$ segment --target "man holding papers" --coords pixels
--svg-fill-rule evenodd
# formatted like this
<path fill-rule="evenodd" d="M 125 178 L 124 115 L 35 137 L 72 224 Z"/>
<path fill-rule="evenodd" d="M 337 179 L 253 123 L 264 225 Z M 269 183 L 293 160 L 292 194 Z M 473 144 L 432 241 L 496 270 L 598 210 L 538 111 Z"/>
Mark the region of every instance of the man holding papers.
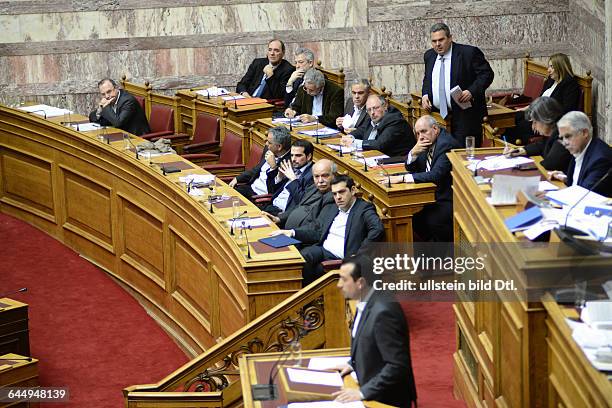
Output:
<path fill-rule="evenodd" d="M 492 84 L 494 73 L 481 50 L 476 47 L 453 42 L 449 27 L 443 23 L 437 23 L 430 28 L 430 36 L 432 48 L 424 53 L 425 71 L 422 87 L 422 107 L 427 110 L 437 110 L 444 119 L 452 112 L 451 126 L 453 135 L 464 146 L 466 136 L 476 136 L 477 146 L 480 146 L 482 131 L 482 119 L 487 113 L 485 94 L 486 89 Z M 451 91 L 457 86 L 462 90 L 456 100 L 451 97 Z M 471 107 L 463 109 L 459 104 L 470 103 Z"/>
<path fill-rule="evenodd" d="M 114 80 L 108 78 L 104 78 L 97 84 L 101 95 L 97 110 L 92 111 L 89 116 L 90 122 L 98 123 L 103 126 L 111 126 L 139 136 L 143 134 L 150 133 L 150 129 L 144 111 L 136 99 L 126 91 L 122 89 L 120 90 Z"/>
<path fill-rule="evenodd" d="M 401 156 L 415 145 L 415 139 L 412 130 L 402 115 L 397 109 L 390 107 L 384 97 L 373 94 L 367 98 L 366 109 L 370 120 L 366 121 L 349 135 L 342 137 L 342 145 L 349 146 L 353 143 L 357 143 L 357 147 L 366 150 L 378 150 L 389 156 Z"/>
<path fill-rule="evenodd" d="M 572 156 L 567 174 L 560 171 L 553 171 L 549 177 L 565 182 L 567 186 L 577 185 L 591 190 L 599 180 L 608 175 L 593 191 L 607 197 L 612 197 L 612 175 L 608 174 L 612 168 L 612 148 L 599 138 L 593 137 L 591 124 L 589 118 L 583 112 L 573 111 L 564 115 L 557 124 L 559 131 L 559 140 Z"/>
<path fill-rule="evenodd" d="M 411 363 L 408 328 L 401 306 L 393 299 L 372 288 L 374 277 L 371 259 L 362 255 L 351 258 L 345 258 L 341 267 L 338 286 L 346 299 L 357 300 L 356 312 L 351 331 L 351 357 L 350 364 L 340 369 L 343 376 L 355 370 L 360 389 L 345 389 L 334 394 L 338 402 L 346 402 L 362 400 L 372 400 L 398 407 L 410 407 L 412 403 L 416 404 L 417 395 Z"/>
<path fill-rule="evenodd" d="M 336 128 L 336 118 L 343 113 L 344 90 L 337 85 L 325 79 L 323 73 L 316 69 L 310 69 L 304 74 L 303 81 L 303 86 L 298 90 L 294 101 L 289 108 L 285 109 L 285 117 L 292 118 L 298 116 L 301 121 L 305 123 L 317 121 L 326 126 Z"/>
<path fill-rule="evenodd" d="M 351 99 L 348 99 L 345 105 L 345 116 L 336 118 L 336 124 L 338 128 L 344 128 L 345 132 L 349 133 L 366 123 L 366 120 L 369 119 L 366 108 L 366 102 L 371 90 L 371 86 L 369 80 L 365 78 L 359 78 L 354 80 L 351 86 Z"/>

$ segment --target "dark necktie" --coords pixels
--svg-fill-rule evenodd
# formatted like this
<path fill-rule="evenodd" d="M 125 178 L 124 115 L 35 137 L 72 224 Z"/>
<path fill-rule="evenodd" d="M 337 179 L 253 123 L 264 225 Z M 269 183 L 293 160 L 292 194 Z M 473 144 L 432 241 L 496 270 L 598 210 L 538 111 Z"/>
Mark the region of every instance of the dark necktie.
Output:
<path fill-rule="evenodd" d="M 433 158 L 434 149 L 435 145 L 432 145 L 428 150 L 426 162 L 426 170 L 427 172 L 431 171 L 431 167 Z"/>

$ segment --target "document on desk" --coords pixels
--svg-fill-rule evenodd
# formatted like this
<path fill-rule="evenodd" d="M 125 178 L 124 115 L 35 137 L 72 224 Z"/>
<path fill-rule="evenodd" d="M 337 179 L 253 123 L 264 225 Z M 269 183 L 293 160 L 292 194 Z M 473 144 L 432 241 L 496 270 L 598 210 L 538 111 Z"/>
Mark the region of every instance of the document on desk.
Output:
<path fill-rule="evenodd" d="M 584 207 L 587 205 L 595 205 L 607 202 L 608 198 L 594 192 L 589 192 L 589 190 L 581 186 L 576 185 L 555 191 L 547 192 L 546 197 L 559 204 L 567 206 L 573 206 L 580 201 L 580 208 Z"/>
<path fill-rule="evenodd" d="M 292 403 L 288 404 L 287 408 L 366 408 L 362 401 L 355 401 L 346 403 L 342 403 L 334 401 L 316 401 L 312 402 L 308 402 Z"/>
<path fill-rule="evenodd" d="M 488 157 L 483 160 L 474 162 L 466 167 L 471 171 L 476 171 L 476 165 L 478 169 L 482 169 L 490 171 L 495 171 L 504 169 L 513 168 L 519 165 L 524 164 L 531 163 L 534 161 L 526 157 L 516 157 L 508 158 L 503 155 Z"/>
<path fill-rule="evenodd" d="M 299 131 L 298 133 L 314 137 L 317 135 L 320 136 L 326 136 L 335 135 L 339 133 L 339 131 L 338 130 L 326 127 L 322 127 L 324 128 L 313 130 L 309 130 Z"/>
<path fill-rule="evenodd" d="M 581 313 L 581 319 L 591 327 L 597 329 L 608 330 L 612 330 L 612 300 L 604 300 L 602 301 L 588 301 L 583 309 Z"/>
<path fill-rule="evenodd" d="M 339 372 L 330 372 L 297 368 L 287 368 L 287 374 L 291 382 L 308 384 L 341 387 L 343 386 L 343 381 Z"/>
<path fill-rule="evenodd" d="M 98 130 L 102 127 L 97 123 L 85 123 L 83 124 L 72 124 L 71 127 L 80 132 L 87 132 L 91 131 Z"/>
<path fill-rule="evenodd" d="M 46 117 L 51 117 L 60 116 L 68 114 L 73 114 L 74 112 L 69 110 L 55 107 L 43 104 L 35 105 L 20 107 L 19 109 L 26 112 L 39 114 L 43 116 L 43 111 Z"/>
<path fill-rule="evenodd" d="M 511 176 L 507 175 L 495 174 L 493 177 L 493 185 L 491 195 L 487 200 L 491 205 L 509 205 L 516 204 L 516 196 L 519 191 L 524 191 L 530 194 L 533 194 L 537 191 L 540 179 L 540 176 L 526 177 Z"/>
<path fill-rule="evenodd" d="M 335 368 L 341 366 L 348 364 L 350 360 L 350 356 L 344 356 L 340 357 L 314 357 L 310 359 L 308 366 L 309 369 L 316 370 L 330 370 Z"/>
<path fill-rule="evenodd" d="M 196 91 L 194 93 L 199 94 L 208 97 L 215 97 L 223 95 L 227 95 L 229 93 L 226 88 L 209 87 L 209 88 Z"/>
<path fill-rule="evenodd" d="M 262 227 L 270 225 L 270 221 L 263 217 L 254 217 L 252 218 L 239 218 L 235 220 L 235 222 L 233 218 L 227 221 L 230 226 L 234 222 L 234 227 L 247 228 L 253 228 Z"/>
<path fill-rule="evenodd" d="M 379 160 L 385 159 L 390 157 L 386 155 L 377 155 L 379 156 L 366 157 L 368 158 L 360 157 L 353 159 L 363 164 L 364 162 L 365 161 L 369 167 L 374 167 L 379 165 Z"/>
<path fill-rule="evenodd" d="M 188 175 L 179 177 L 179 181 L 187 184 L 191 183 L 198 184 L 211 184 L 215 179 L 215 175 L 209 174 L 190 174 Z"/>
<path fill-rule="evenodd" d="M 234 96 L 224 96 L 223 95 L 222 100 L 229 101 L 243 99 L 247 98 L 241 95 L 236 95 Z"/>
<path fill-rule="evenodd" d="M 342 150 L 342 154 L 346 153 L 346 154 L 350 153 L 355 149 L 351 146 L 342 146 L 334 144 L 327 144 L 327 148 L 328 147 L 336 151 L 340 151 L 341 148 Z"/>

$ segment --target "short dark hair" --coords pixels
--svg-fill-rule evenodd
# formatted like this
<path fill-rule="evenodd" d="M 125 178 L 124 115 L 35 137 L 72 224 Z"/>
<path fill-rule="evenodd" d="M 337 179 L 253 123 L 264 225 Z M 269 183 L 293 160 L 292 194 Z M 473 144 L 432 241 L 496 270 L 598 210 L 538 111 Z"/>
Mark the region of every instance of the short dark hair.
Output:
<path fill-rule="evenodd" d="M 371 287 L 373 284 L 375 277 L 373 270 L 373 263 L 372 259 L 368 256 L 364 254 L 359 254 L 346 257 L 342 260 L 342 265 L 349 264 L 353 264 L 354 266 L 352 273 L 351 271 L 351 276 L 355 282 L 360 278 L 363 277 L 367 285 Z"/>
<path fill-rule="evenodd" d="M 287 128 L 283 126 L 276 126 L 268 130 L 268 133 L 272 135 L 273 143 L 282 145 L 284 150 L 289 150 L 291 145 L 291 134 Z"/>
<path fill-rule="evenodd" d="M 98 82 L 97 86 L 99 87 L 106 82 L 112 83 L 111 84 L 114 88 L 118 88 L 117 84 L 113 79 L 109 78 L 104 78 Z"/>
<path fill-rule="evenodd" d="M 299 140 L 294 141 L 292 145 L 292 147 L 301 147 L 304 149 L 304 153 L 306 156 L 311 155 L 312 155 L 314 151 L 314 147 L 312 143 L 309 141 L 301 139 L 297 139 Z"/>
<path fill-rule="evenodd" d="M 555 125 L 564 114 L 563 109 L 559 103 L 554 98 L 543 96 L 534 100 L 529 106 L 525 113 L 525 118 L 530 121 L 536 121 L 551 126 Z"/>
<path fill-rule="evenodd" d="M 444 31 L 447 38 L 451 36 L 450 28 L 444 23 L 439 22 L 432 25 L 430 29 L 430 33 L 432 33 L 440 31 Z"/>
<path fill-rule="evenodd" d="M 281 45 L 281 49 L 284 54 L 286 50 L 284 42 L 282 40 L 274 38 L 269 41 L 267 45 L 269 46 L 271 42 L 278 41 Z"/>
<path fill-rule="evenodd" d="M 350 176 L 337 174 L 338 175 L 335 175 L 331 182 L 331 186 L 332 185 L 338 184 L 342 182 L 346 183 L 346 187 L 349 188 L 349 189 L 356 185 L 354 181 Z"/>

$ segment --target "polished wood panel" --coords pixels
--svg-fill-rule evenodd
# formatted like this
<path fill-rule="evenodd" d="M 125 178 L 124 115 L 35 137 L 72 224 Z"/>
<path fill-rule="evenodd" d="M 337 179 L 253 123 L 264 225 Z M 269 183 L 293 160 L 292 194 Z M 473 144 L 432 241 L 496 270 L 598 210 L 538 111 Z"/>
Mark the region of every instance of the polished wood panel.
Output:
<path fill-rule="evenodd" d="M 5 354 L 12 353 L 30 356 L 28 305 L 24 303 L 8 298 L 0 298 L 0 355 Z"/>
<path fill-rule="evenodd" d="M 225 221 L 231 217 L 232 207 L 209 210 L 210 205 L 200 197 L 191 197 L 177 179 L 185 174 L 206 172 L 176 155 L 156 156 L 151 163 L 126 148 L 123 141 L 107 143 L 98 140 L 95 132 L 80 133 L 58 124 L 60 118 L 45 119 L 0 105 L 0 186 L 0 210 L 32 224 L 53 236 L 118 279 L 120 283 L 143 303 L 188 352 L 194 355 L 214 345 L 220 337 L 225 337 L 265 312 L 301 288 L 301 268 L 304 261 L 293 246 L 286 251 L 262 254 L 252 251 L 252 258 L 247 258 L 245 248 L 238 246 Z M 159 163 L 182 161 L 187 169 L 179 173 L 162 175 Z M 251 231 L 249 237 L 253 242 L 277 228 L 272 225 Z M 216 181 L 219 194 L 234 195 L 238 194 L 222 182 Z M 259 210 L 244 199 L 249 215 L 259 215 Z M 140 138 L 132 138 L 132 144 L 142 143 Z"/>

